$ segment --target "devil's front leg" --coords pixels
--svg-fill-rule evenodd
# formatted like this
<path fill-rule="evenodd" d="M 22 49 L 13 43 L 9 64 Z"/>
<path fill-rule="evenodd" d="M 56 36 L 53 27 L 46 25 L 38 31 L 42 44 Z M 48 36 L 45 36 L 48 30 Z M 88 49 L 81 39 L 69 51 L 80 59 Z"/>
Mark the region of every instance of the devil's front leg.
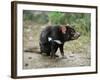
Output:
<path fill-rule="evenodd" d="M 55 59 L 56 56 L 57 58 L 56 54 L 56 50 L 57 52 L 58 47 L 57 43 L 53 42 L 51 44 L 51 58 L 54 59 Z"/>
<path fill-rule="evenodd" d="M 64 44 L 60 44 L 59 46 L 61 55 L 62 55 L 62 58 L 66 58 L 65 54 L 64 56 L 64 52 L 63 48 Z"/>

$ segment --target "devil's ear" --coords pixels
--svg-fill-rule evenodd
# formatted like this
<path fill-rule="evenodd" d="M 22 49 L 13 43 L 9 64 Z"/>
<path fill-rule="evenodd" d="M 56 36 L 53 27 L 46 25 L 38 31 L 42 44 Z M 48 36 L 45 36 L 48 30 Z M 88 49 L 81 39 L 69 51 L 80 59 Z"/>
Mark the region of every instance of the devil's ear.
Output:
<path fill-rule="evenodd" d="M 61 26 L 61 31 L 64 35 L 66 33 L 67 29 L 65 26 Z"/>

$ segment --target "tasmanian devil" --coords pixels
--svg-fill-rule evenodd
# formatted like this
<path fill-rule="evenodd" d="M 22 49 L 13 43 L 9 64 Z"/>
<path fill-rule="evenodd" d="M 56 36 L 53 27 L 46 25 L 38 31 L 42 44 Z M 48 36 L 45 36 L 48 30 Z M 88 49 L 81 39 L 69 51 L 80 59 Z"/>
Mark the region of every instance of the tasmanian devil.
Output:
<path fill-rule="evenodd" d="M 59 47 L 62 57 L 64 57 L 64 53 L 63 48 L 65 42 L 68 41 L 77 39 L 80 35 L 80 33 L 75 31 L 76 30 L 69 25 L 58 25 L 56 26 L 48 26 L 42 30 L 41 34 L 40 35 L 40 43 L 39 41 L 40 49 L 41 53 L 46 53 L 47 56 L 51 56 L 51 58 L 55 58 L 57 56 L 56 53 L 56 52 Z"/>

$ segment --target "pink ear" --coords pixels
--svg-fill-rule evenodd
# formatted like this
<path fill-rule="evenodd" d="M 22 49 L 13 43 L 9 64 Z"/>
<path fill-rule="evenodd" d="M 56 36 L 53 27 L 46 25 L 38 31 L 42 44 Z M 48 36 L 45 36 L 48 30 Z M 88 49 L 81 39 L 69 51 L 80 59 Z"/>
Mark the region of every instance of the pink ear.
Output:
<path fill-rule="evenodd" d="M 61 30 L 63 34 L 64 33 L 65 34 L 67 30 L 65 26 L 61 26 Z"/>

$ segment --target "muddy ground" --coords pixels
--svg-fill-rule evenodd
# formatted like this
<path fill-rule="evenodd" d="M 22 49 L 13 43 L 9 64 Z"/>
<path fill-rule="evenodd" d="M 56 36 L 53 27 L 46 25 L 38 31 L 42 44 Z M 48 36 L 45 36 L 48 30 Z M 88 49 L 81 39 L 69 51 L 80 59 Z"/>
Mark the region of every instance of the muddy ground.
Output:
<path fill-rule="evenodd" d="M 59 56 L 59 57 L 55 59 L 51 59 L 51 58 L 44 55 L 38 54 L 40 53 L 32 52 L 24 52 L 23 55 L 23 68 L 26 69 L 32 69 L 36 68 L 34 69 L 39 68 L 48 68 L 63 67 L 73 67 L 86 66 L 90 66 L 91 64 L 91 60 L 90 51 L 89 47 L 90 49 L 89 45 L 86 45 L 84 48 L 85 51 L 83 51 L 85 52 L 81 51 L 76 52 L 70 51 L 65 50 L 65 54 L 66 58 L 64 59 L 63 60 L 60 54 L 59 49 L 56 54 L 60 55 Z M 39 49 L 36 50 L 39 51 Z"/>
<path fill-rule="evenodd" d="M 91 46 L 90 41 L 91 43 L 90 38 L 90 36 L 86 35 L 85 36 L 83 35 L 79 36 L 81 37 L 76 40 L 67 42 L 66 42 L 64 46 L 64 50 L 66 58 L 67 59 L 62 59 L 60 54 L 59 49 L 56 54 L 57 54 L 61 57 L 54 59 L 56 60 L 49 59 L 51 58 L 44 55 L 40 55 L 42 54 L 36 53 L 40 51 L 39 48 L 39 38 L 41 31 L 47 26 L 41 26 L 39 25 L 37 26 L 31 22 L 28 21 L 24 22 L 24 23 L 24 31 L 23 40 L 24 42 L 23 46 L 24 50 L 28 50 L 30 47 L 32 50 L 32 52 L 27 52 L 23 51 L 23 69 L 31 69 L 42 68 L 63 67 L 71 67 L 86 66 L 90 66 L 91 64 L 91 51 L 90 53 L 91 49 L 90 51 Z"/>

